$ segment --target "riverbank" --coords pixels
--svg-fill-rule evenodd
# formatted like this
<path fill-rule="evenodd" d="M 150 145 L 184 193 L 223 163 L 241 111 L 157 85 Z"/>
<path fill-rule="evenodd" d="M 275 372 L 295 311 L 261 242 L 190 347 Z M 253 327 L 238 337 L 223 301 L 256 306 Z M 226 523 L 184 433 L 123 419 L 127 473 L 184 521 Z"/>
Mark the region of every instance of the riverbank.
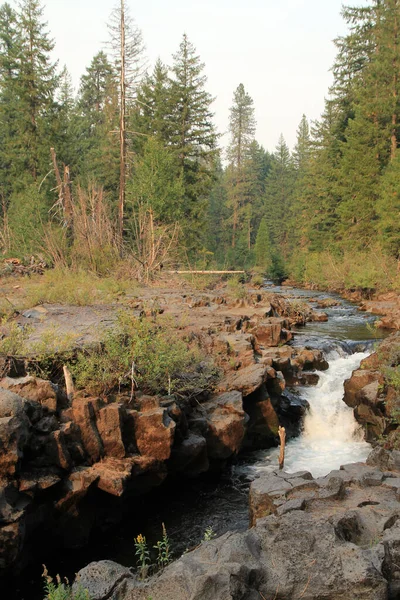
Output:
<path fill-rule="evenodd" d="M 80 584 L 95 600 L 187 600 L 210 600 L 272 598 L 279 600 L 297 599 L 312 600 L 323 598 L 327 600 L 396 600 L 400 593 L 399 549 L 400 545 L 400 458 L 398 452 L 373 451 L 366 463 L 349 464 L 316 479 L 307 471 L 290 474 L 280 471 L 263 475 L 253 482 L 250 492 L 250 505 L 252 528 L 242 533 L 232 532 L 210 541 L 205 541 L 195 550 L 186 554 L 156 575 L 142 581 L 130 570 L 110 561 L 92 563 L 79 572 L 75 590 Z"/>
<path fill-rule="evenodd" d="M 112 527 L 122 515 L 122 502 L 135 503 L 134 497 L 172 478 L 180 482 L 209 470 L 219 470 L 243 449 L 277 446 L 277 425 L 285 424 L 289 437 L 298 434 L 307 403 L 286 390 L 286 386 L 315 385 L 319 378 L 315 370 L 328 367 L 320 349 L 303 348 L 296 324 L 312 323 L 314 328 L 329 327 L 327 312 L 341 308 L 330 308 L 325 300 L 324 312 L 315 310 L 315 304 L 292 293 L 288 300 L 271 292 L 240 287 L 233 289 L 223 287 L 213 290 L 180 293 L 170 288 L 149 289 L 140 297 L 136 294 L 123 309 L 133 314 L 132 318 L 161 324 L 160 317 L 174 320 L 174 335 L 201 348 L 213 359 L 218 375 L 209 389 L 199 388 L 192 398 L 143 396 L 139 391 L 131 399 L 131 387 L 100 397 L 86 396 L 83 389 L 71 402 L 66 401 L 62 383 L 58 381 L 60 395 L 44 397 L 42 392 L 50 385 L 39 381 L 42 395 L 32 399 L 32 380 L 20 382 L 6 378 L 1 385 L 23 394 L 22 407 L 29 406 L 25 431 L 14 448 L 13 474 L 7 473 L 6 500 L 6 551 L 21 548 L 12 561 L 19 567 L 23 562 L 23 552 L 35 546 L 35 536 L 45 537 L 51 531 L 47 544 L 83 545 L 99 522 Z M 14 319 L 21 326 L 29 326 L 28 344 L 35 344 L 49 330 L 67 337 L 73 331 L 77 345 L 89 348 L 106 332 L 115 327 L 117 313 L 121 306 L 75 307 L 57 304 L 34 307 Z M 12 362 L 14 368 L 26 368 L 25 360 Z M 55 448 L 57 452 L 43 453 L 43 448 Z M 35 475 L 26 488 L 28 472 Z M 69 454 L 70 463 L 60 463 Z M 286 345 L 294 337 L 296 344 Z M 25 502 L 21 512 L 21 498 Z"/>
<path fill-rule="evenodd" d="M 72 369 L 78 352 L 83 352 L 85 359 L 102 338 L 107 339 L 117 325 L 121 307 L 109 305 L 79 307 L 57 304 L 35 306 L 14 317 L 4 338 L 4 344 L 15 331 L 26 331 L 25 356 L 3 356 L 3 378 L 0 382 L 2 430 L 1 475 L 4 505 L 2 509 L 3 523 L 0 529 L 2 572 L 20 569 L 30 558 L 38 535 L 56 547 L 61 539 L 64 546 L 75 547 L 86 544 L 100 522 L 110 527 L 120 518 L 123 504 L 159 486 L 168 478 L 182 479 L 218 470 L 245 448 L 267 448 L 278 444 L 278 424 L 286 426 L 288 438 L 298 434 L 307 403 L 285 392 L 286 382 L 308 384 L 316 380 L 312 370 L 328 367 L 320 351 L 285 345 L 292 337 L 291 326 L 319 316 L 314 310 L 301 311 L 299 305 L 263 291 L 247 289 L 245 295 L 231 290 L 182 294 L 168 288 L 155 294 L 153 288 L 121 309 L 125 318 L 129 318 L 133 330 L 145 323 L 151 326 L 150 339 L 169 326 L 170 344 L 162 351 L 173 350 L 176 337 L 190 352 L 196 347 L 201 360 L 193 363 L 190 378 L 185 374 L 186 387 L 174 395 L 175 378 L 180 374 L 164 373 L 164 394 L 150 395 L 146 391 L 146 368 L 159 349 L 151 344 L 146 362 L 132 355 L 138 373 L 125 382 L 116 378 L 117 388 L 95 395 L 82 388 L 69 397 L 61 379 L 47 380 L 32 374 L 31 370 L 51 360 L 59 365 L 70 360 Z M 73 333 L 75 347 L 61 352 L 52 350 L 52 354 L 35 356 L 33 350 L 41 339 L 49 340 L 48 331 L 57 339 L 66 339 Z M 51 364 L 48 372 L 60 373 Z M 144 382 L 137 390 L 136 380 Z"/>

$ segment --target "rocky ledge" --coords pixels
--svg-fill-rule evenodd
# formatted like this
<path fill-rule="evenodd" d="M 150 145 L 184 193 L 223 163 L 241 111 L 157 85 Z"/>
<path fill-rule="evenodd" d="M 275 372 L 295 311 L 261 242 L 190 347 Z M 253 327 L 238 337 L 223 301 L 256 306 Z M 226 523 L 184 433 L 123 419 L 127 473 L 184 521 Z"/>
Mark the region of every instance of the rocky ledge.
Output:
<path fill-rule="evenodd" d="M 22 377 L 3 377 L 0 381 L 0 574 L 22 567 L 36 554 L 33 550 L 38 539 L 47 539 L 50 547 L 78 547 L 86 544 L 93 528 L 106 521 L 110 526 L 122 516 L 122 503 L 144 493 L 158 486 L 168 477 L 194 477 L 211 469 L 219 469 L 244 448 L 267 448 L 278 444 L 278 424 L 286 426 L 288 437 L 298 434 L 307 403 L 286 389 L 286 383 L 315 384 L 319 377 L 314 371 L 328 366 L 320 350 L 287 347 L 284 342 L 291 338 L 290 325 L 302 318 L 300 314 L 285 315 L 285 302 L 258 295 L 229 307 L 223 298 L 191 300 L 195 317 L 186 332 L 197 336 L 220 369 L 221 377 L 211 393 L 200 390 L 195 398 L 149 396 L 137 393 L 135 398 L 117 394 L 106 397 L 93 397 L 81 392 L 70 401 L 60 385 L 22 373 Z M 71 319 L 64 318 L 72 309 L 63 306 L 53 313 L 70 326 Z M 11 362 L 4 357 L 4 369 Z"/>
<path fill-rule="evenodd" d="M 360 368 L 353 372 L 351 378 L 346 381 L 344 387 L 345 391 L 344 400 L 348 406 L 354 409 L 354 415 L 356 419 L 364 428 L 367 441 L 373 442 L 377 441 L 389 449 L 400 450 L 400 333 L 396 332 L 381 342 L 377 350 L 361 362 Z"/>
<path fill-rule="evenodd" d="M 324 477 L 315 479 L 307 472 L 291 474 L 278 471 L 261 475 L 250 487 L 250 505 L 253 527 L 245 533 L 228 533 L 217 539 L 202 543 L 197 549 L 184 555 L 161 572 L 145 581 L 138 581 L 133 571 L 110 561 L 92 563 L 79 572 L 75 586 L 86 588 L 93 600 L 231 600 L 290 599 L 316 600 L 394 600 L 400 598 L 400 453 L 376 448 L 365 463 L 346 465 Z"/>

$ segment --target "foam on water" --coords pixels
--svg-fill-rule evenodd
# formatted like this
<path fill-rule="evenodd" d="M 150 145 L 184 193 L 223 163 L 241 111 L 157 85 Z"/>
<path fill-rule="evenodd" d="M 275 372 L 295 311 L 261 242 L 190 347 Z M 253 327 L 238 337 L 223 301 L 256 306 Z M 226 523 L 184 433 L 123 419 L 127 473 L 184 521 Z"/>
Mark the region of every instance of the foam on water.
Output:
<path fill-rule="evenodd" d="M 310 402 L 310 410 L 304 421 L 304 430 L 301 436 L 289 442 L 286 448 L 285 471 L 292 473 L 301 470 L 308 470 L 316 477 L 324 475 L 343 464 L 365 460 L 372 447 L 363 438 L 363 431 L 354 419 L 353 412 L 343 401 L 343 383 L 351 374 L 353 370 L 358 368 L 362 359 L 368 356 L 367 352 L 360 352 L 350 355 L 341 355 L 335 351 L 328 356 L 329 370 L 319 373 L 319 383 L 314 387 L 303 387 L 300 394 Z M 271 470 L 276 468 L 277 462 L 278 448 L 268 452 L 254 466 L 255 471 Z"/>

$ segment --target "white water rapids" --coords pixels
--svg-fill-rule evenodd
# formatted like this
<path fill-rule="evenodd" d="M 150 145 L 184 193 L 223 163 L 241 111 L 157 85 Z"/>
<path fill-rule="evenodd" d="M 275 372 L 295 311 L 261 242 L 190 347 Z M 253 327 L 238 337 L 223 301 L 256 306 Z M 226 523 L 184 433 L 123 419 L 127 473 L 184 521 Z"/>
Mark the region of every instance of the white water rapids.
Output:
<path fill-rule="evenodd" d="M 310 407 L 304 421 L 304 431 L 299 437 L 290 441 L 286 446 L 285 471 L 291 473 L 302 470 L 310 471 L 314 477 L 324 476 L 333 469 L 337 469 L 343 464 L 365 460 L 372 448 L 363 438 L 363 431 L 354 419 L 353 412 L 343 401 L 343 382 L 350 377 L 353 370 L 358 368 L 362 359 L 366 357 L 368 353 L 359 352 L 349 355 L 341 355 L 335 350 L 327 356 L 329 367 L 328 371 L 318 372 L 320 382 L 315 386 L 301 388 L 301 396 L 309 401 Z M 256 471 L 271 470 L 276 468 L 279 448 L 265 453 L 261 461 L 257 462 L 253 467 Z"/>

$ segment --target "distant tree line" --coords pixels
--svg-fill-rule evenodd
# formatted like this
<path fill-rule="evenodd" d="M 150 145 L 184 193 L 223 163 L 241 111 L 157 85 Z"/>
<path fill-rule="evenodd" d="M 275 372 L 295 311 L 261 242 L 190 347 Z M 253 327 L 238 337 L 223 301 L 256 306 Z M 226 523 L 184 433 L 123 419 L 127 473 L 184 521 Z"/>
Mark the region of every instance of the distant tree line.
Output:
<path fill-rule="evenodd" d="M 368 7 L 342 9 L 350 33 L 336 40 L 337 56 L 333 69 L 334 79 L 321 119 L 311 124 L 302 116 L 293 153 L 281 135 L 274 152 L 267 152 L 255 139 L 256 124 L 253 100 L 241 83 L 234 92 L 229 122 L 229 145 L 221 151 L 212 113 L 213 98 L 207 90 L 205 67 L 186 34 L 168 66 L 159 61 L 149 70 L 141 32 L 131 18 L 124 0 L 120 0 L 109 21 L 110 44 L 95 55 L 81 78 L 78 93 L 74 94 L 67 68 L 62 69 L 50 59 L 54 44 L 44 22 L 41 0 L 22 0 L 17 12 L 6 3 L 0 7 L 0 243 L 3 254 L 47 252 L 54 262 L 85 263 L 92 268 L 107 269 L 107 260 L 127 255 L 149 270 L 168 256 L 202 266 L 253 267 L 275 277 L 290 275 L 301 281 L 371 286 L 384 276 L 394 282 L 400 257 L 400 156 L 398 148 L 400 121 L 400 64 L 399 43 L 400 0 L 371 0 Z"/>

